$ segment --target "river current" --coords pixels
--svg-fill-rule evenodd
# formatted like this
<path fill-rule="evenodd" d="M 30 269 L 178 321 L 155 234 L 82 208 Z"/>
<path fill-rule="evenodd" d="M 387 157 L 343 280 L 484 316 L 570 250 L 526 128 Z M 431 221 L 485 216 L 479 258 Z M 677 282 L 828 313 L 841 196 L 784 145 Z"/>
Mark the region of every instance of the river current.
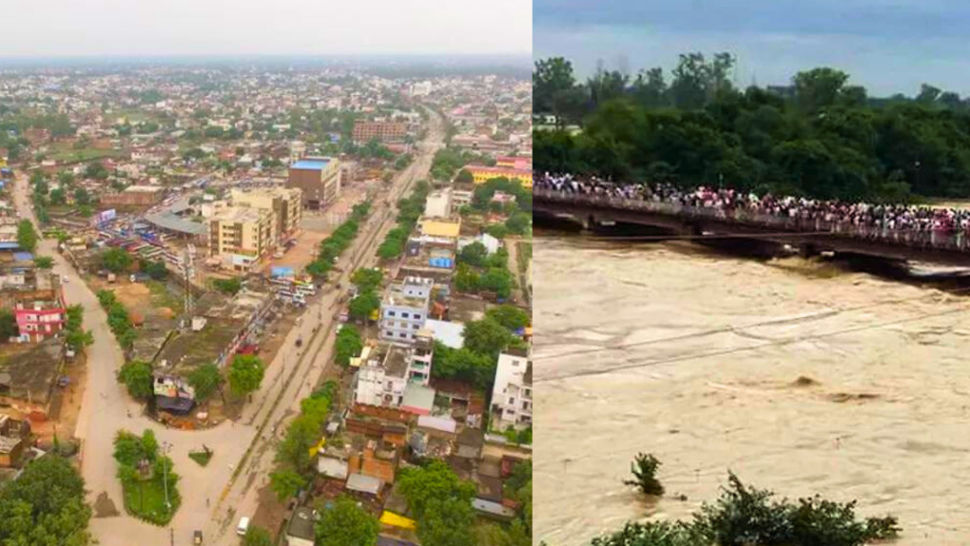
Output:
<path fill-rule="evenodd" d="M 838 501 L 858 500 L 860 516 L 895 514 L 904 532 L 897 544 L 970 544 L 970 414 L 970 290 L 956 295 L 925 285 L 894 281 L 820 262 L 793 258 L 758 260 L 720 254 L 687 242 L 649 243 L 618 242 L 556 232 L 537 234 L 534 253 L 535 531 L 550 546 L 578 546 L 631 520 L 687 518 L 704 501 L 714 501 L 730 469 L 744 482 L 793 498 L 817 494 Z M 647 503 L 621 481 L 629 477 L 630 462 L 637 452 L 651 452 L 663 462 L 659 475 L 668 493 L 656 503 Z"/>

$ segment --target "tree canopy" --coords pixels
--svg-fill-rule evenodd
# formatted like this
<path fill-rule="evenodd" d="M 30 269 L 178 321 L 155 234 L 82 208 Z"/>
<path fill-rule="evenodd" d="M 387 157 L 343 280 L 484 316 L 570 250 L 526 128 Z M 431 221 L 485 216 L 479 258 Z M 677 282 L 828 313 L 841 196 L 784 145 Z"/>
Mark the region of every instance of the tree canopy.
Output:
<path fill-rule="evenodd" d="M 535 130 L 534 139 L 536 170 L 595 174 L 605 177 L 674 183 L 686 187 L 701 185 L 725 185 L 744 191 L 769 192 L 853 201 L 902 201 L 913 195 L 950 197 L 970 195 L 970 102 L 956 94 L 925 84 L 916 97 L 872 98 L 844 72 L 825 66 L 794 74 L 790 85 L 734 89 L 728 77 L 736 61 L 732 55 L 720 52 L 709 59 L 698 52 L 681 55 L 668 83 L 659 67 L 645 71 L 632 78 L 600 70 L 584 85 L 576 84 L 567 61 L 553 58 L 536 62 L 536 114 L 566 115 L 554 105 L 553 97 L 579 93 L 583 101 L 569 116 L 570 122 L 583 124 L 578 135 L 559 130 Z"/>
<path fill-rule="evenodd" d="M 321 511 L 321 517 L 315 526 L 316 546 L 372 545 L 376 543 L 380 529 L 380 524 L 374 516 L 358 505 L 356 501 L 347 496 L 340 496 L 331 506 Z"/>
<path fill-rule="evenodd" d="M 5 485 L 0 491 L 0 543 L 14 545 L 65 546 L 86 546 L 92 542 L 87 527 L 92 514 L 91 509 L 84 501 L 84 483 L 77 471 L 68 461 L 56 455 L 49 454 L 26 465 L 19 478 Z"/>
<path fill-rule="evenodd" d="M 260 358 L 253 355 L 236 355 L 229 368 L 228 381 L 233 394 L 240 396 L 253 392 L 259 388 L 265 372 L 265 368 L 264 364 Z"/>

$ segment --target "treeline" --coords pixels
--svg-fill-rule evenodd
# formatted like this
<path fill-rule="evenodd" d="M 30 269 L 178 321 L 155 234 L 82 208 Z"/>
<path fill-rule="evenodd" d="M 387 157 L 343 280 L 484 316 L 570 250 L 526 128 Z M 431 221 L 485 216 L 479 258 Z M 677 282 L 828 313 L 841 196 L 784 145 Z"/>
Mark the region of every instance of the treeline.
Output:
<path fill-rule="evenodd" d="M 307 273 L 315 277 L 326 277 L 327 273 L 332 269 L 336 260 L 357 235 L 361 222 L 366 218 L 370 207 L 370 203 L 362 203 L 354 206 L 349 219 L 343 223 L 328 237 L 321 242 L 317 258 L 308 264 L 305 269 Z"/>
<path fill-rule="evenodd" d="M 926 85 L 913 100 L 898 94 L 885 100 L 869 98 L 864 87 L 849 84 L 849 74 L 830 68 L 817 68 L 796 74 L 789 86 L 735 88 L 730 77 L 736 60 L 730 54 L 720 53 L 710 60 L 698 53 L 682 55 L 668 82 L 662 69 L 643 70 L 633 78 L 616 71 L 599 71 L 583 84 L 577 83 L 570 63 L 561 57 L 536 61 L 534 74 L 534 111 L 553 118 L 555 130 L 537 130 L 534 135 L 536 170 L 595 174 L 614 179 L 664 181 L 688 187 L 700 184 L 729 186 L 747 190 L 850 200 L 900 201 L 919 196 L 964 196 L 970 194 L 970 105 L 957 94 Z M 566 125 L 581 124 L 581 131 L 566 132 Z"/>

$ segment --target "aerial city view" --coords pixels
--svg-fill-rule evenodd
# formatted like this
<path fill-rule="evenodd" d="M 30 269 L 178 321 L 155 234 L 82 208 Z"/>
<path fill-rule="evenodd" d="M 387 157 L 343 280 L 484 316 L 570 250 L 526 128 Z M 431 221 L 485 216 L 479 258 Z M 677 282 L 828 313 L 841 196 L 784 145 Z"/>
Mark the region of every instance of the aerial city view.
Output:
<path fill-rule="evenodd" d="M 728 545 L 849 546 L 865 544 L 970 545 L 970 500 L 970 482 L 963 470 L 970 447 L 967 394 L 970 242 L 970 65 L 960 51 L 969 14 L 965 6 L 934 2 L 611 2 L 534 0 L 535 295 L 535 533 L 537 541 L 564 546 L 724 546 Z"/>
<path fill-rule="evenodd" d="M 192 19 L 153 6 L 25 7 L 21 26 L 59 24 L 75 17 L 86 24 L 25 51 L 23 28 L 0 38 L 16 54 L 0 62 L 0 543 L 26 545 L 440 546 L 532 544 L 532 161 L 531 4 L 505 0 L 429 14 L 435 3 L 361 2 L 337 14 L 320 3 L 285 0 L 276 14 L 226 13 L 213 2 L 176 2 Z M 501 44 L 476 35 L 496 24 L 507 31 Z M 340 30 L 316 32 L 323 20 Z M 209 24 L 220 35 L 197 34 Z"/>

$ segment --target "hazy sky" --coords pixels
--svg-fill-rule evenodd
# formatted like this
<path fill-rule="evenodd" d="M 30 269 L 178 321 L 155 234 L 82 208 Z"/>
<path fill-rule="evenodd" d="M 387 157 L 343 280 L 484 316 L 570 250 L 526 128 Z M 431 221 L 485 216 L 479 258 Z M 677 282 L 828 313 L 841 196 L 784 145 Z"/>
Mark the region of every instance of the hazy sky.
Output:
<path fill-rule="evenodd" d="M 0 38 L 0 57 L 120 55 L 345 54 L 527 54 L 531 51 L 532 7 L 528 0 L 259 0 L 10 0 L 16 7 L 7 6 Z"/>
<path fill-rule="evenodd" d="M 679 52 L 700 51 L 709 56 L 718 51 L 730 51 L 739 58 L 736 83 L 744 88 L 755 80 L 759 85 L 788 83 L 795 72 L 818 66 L 832 66 L 849 72 L 852 82 L 868 87 L 870 95 L 915 94 L 923 81 L 967 96 L 970 92 L 970 2 L 938 0 L 534 0 L 534 57 L 566 56 L 584 77 L 593 71 L 599 58 L 611 69 L 628 67 L 631 74 L 645 67 L 662 66 L 667 70 L 676 63 Z"/>

